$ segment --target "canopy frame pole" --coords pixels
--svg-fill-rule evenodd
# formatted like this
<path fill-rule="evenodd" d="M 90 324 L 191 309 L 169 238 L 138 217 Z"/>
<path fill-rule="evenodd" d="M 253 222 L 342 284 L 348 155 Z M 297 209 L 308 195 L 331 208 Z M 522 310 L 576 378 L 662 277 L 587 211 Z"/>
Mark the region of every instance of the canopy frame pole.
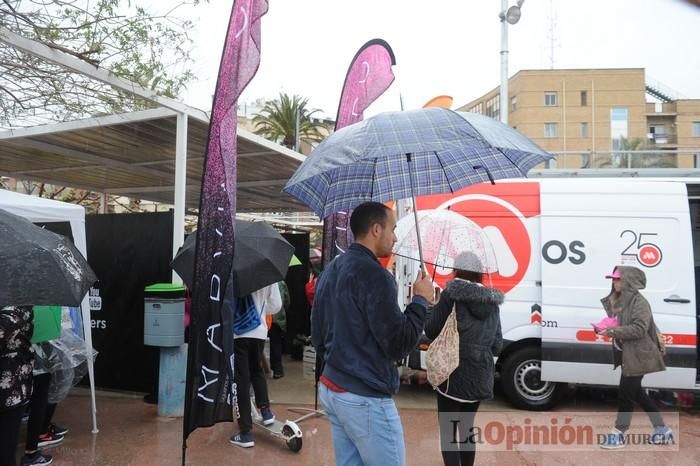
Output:
<path fill-rule="evenodd" d="M 173 252 L 172 257 L 174 257 L 184 242 L 185 214 L 185 198 L 187 179 L 187 135 L 188 119 L 187 114 L 178 111 L 177 116 L 176 149 L 175 183 L 174 202 L 173 237 Z M 182 285 L 182 279 L 173 269 L 172 274 L 172 283 Z"/>

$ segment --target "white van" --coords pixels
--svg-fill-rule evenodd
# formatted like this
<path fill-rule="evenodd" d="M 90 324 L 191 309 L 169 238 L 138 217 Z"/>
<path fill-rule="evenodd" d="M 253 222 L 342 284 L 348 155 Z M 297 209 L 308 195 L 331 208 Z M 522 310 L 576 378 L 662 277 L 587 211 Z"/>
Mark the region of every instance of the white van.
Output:
<path fill-rule="evenodd" d="M 472 186 L 452 194 L 419 197 L 417 202 L 419 210 L 448 208 L 467 217 L 485 231 L 495 249 L 499 272 L 491 276 L 491 285 L 507 293 L 501 311 L 504 346 L 497 363 L 503 390 L 514 406 L 526 409 L 547 409 L 555 404 L 568 383 L 618 386 L 620 371 L 612 369 L 611 343 L 593 332 L 591 324 L 606 316 L 599 299 L 610 292 L 611 284 L 605 277 L 617 264 L 634 265 L 647 273 L 647 288 L 641 292 L 650 303 L 655 320 L 667 343 L 666 371 L 646 376 L 643 384 L 648 387 L 685 390 L 698 388 L 696 270 L 700 259 L 700 178 L 657 181 L 646 179 L 542 179 L 506 181 Z M 396 258 L 396 274 L 404 302 L 409 297 L 411 281 L 417 273 L 416 261 Z M 444 270 L 427 267 L 441 286 L 450 278 Z M 415 369 L 424 368 L 424 358 L 417 353 L 409 357 L 409 366 Z"/>

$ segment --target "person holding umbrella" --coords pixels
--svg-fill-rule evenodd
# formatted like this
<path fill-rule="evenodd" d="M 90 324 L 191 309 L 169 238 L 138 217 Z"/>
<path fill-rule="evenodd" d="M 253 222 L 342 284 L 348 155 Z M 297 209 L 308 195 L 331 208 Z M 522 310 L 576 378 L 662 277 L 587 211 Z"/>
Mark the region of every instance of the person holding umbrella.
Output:
<path fill-rule="evenodd" d="M 263 222 L 253 222 L 237 220 L 235 224 L 234 260 L 224 293 L 223 309 L 233 310 L 234 358 L 234 380 L 237 388 L 239 423 L 239 432 L 230 437 L 230 444 L 249 449 L 255 445 L 252 432 L 251 405 L 248 396 L 252 384 L 256 402 L 266 426 L 274 423 L 275 417 L 270 408 L 267 385 L 260 355 L 269 330 L 266 321 L 267 315 L 276 315 L 283 306 L 278 283 L 285 279 L 295 248 L 271 226 Z M 189 287 L 193 283 L 197 237 L 196 232 L 189 236 L 171 262 L 171 266 Z"/>
<path fill-rule="evenodd" d="M 338 462 L 382 464 L 403 464 L 404 453 L 400 422 L 397 414 L 389 421 L 390 429 L 380 428 L 381 435 L 369 437 L 363 429 L 348 425 L 355 433 L 351 436 L 345 433 L 344 425 L 353 421 L 333 414 L 333 404 L 347 392 L 360 395 L 359 403 L 369 409 L 376 406 L 374 398 L 387 398 L 398 388 L 398 373 L 390 365 L 391 361 L 400 359 L 415 345 L 422 326 L 427 301 L 432 298 L 433 287 L 425 275 L 421 238 L 416 238 L 422 272 L 414 284 L 414 300 L 403 315 L 398 307 L 396 285 L 391 275 L 376 263 L 376 257 L 387 257 L 396 238 L 393 231 L 397 219 L 380 202 L 412 198 L 416 233 L 420 234 L 415 196 L 452 192 L 475 183 L 488 182 L 495 184 L 496 179 L 524 177 L 531 168 L 553 157 L 512 128 L 485 116 L 433 107 L 405 112 L 385 112 L 336 131 L 315 148 L 285 185 L 283 190 L 310 207 L 322 218 L 343 210 L 361 207 L 363 214 L 352 213 L 351 228 L 357 240 L 346 253 L 336 258 L 320 278 L 312 314 L 312 336 L 317 350 L 325 351 L 324 383 L 319 390 L 334 426 L 334 442 Z"/>
<path fill-rule="evenodd" d="M 368 202 L 360 205 L 353 211 L 350 222 L 355 241 L 344 254 L 335 258 L 327 267 L 319 279 L 311 317 L 313 344 L 325 364 L 320 377 L 319 395 L 324 411 L 331 421 L 336 464 L 401 465 L 405 464 L 405 450 L 402 425 L 392 395 L 399 390 L 399 378 L 396 363 L 414 349 L 423 330 L 427 306 L 434 298 L 434 287 L 428 276 L 422 272 L 413 285 L 414 298 L 403 313 L 398 305 L 396 284 L 390 272 L 383 268 L 378 259 L 390 256 L 396 239 L 394 232 L 396 221 L 395 213 L 382 203 Z"/>
<path fill-rule="evenodd" d="M 274 283 L 254 292 L 250 295 L 238 300 L 236 304 L 239 308 L 236 312 L 241 312 L 241 306 L 253 304 L 255 310 L 258 314 L 258 325 L 240 334 L 236 334 L 236 324 L 234 320 L 234 353 L 236 368 L 234 375 L 238 400 L 238 417 L 239 432 L 231 436 L 230 443 L 243 448 L 250 448 L 255 446 L 252 431 L 252 417 L 249 396 L 251 383 L 254 391 L 256 406 L 260 409 L 264 426 L 274 423 L 275 417 L 270 408 L 267 385 L 260 356 L 268 331 L 266 320 L 266 314 L 276 314 L 282 309 L 282 301 L 278 285 Z M 224 305 L 228 304 L 226 299 Z"/>
<path fill-rule="evenodd" d="M 70 240 L 33 224 L 26 219 L 0 209 L 0 269 L 0 336 L 0 433 L 0 465 L 16 465 L 15 451 L 18 433 L 16 427 L 17 419 L 21 420 L 24 405 L 32 394 L 34 356 L 31 350 L 31 338 L 34 330 L 32 305 L 54 305 L 79 306 L 87 291 L 97 278 L 85 259 Z M 46 465 L 52 463 L 52 456 L 43 454 L 37 447 L 30 455 L 24 455 L 22 465 Z"/>
<path fill-rule="evenodd" d="M 471 429 L 481 401 L 492 399 L 495 369 L 494 357 L 498 355 L 502 346 L 502 339 L 499 306 L 504 302 L 504 294 L 500 290 L 482 285 L 483 277 L 490 269 L 482 260 L 483 255 L 470 251 L 463 251 L 454 258 L 454 279 L 448 282 L 445 291 L 441 293 L 439 303 L 429 311 L 425 327 L 426 336 L 434 341 L 442 331 L 451 313 L 455 313 L 459 337 L 459 364 L 446 380 L 436 387 L 438 415 L 440 422 L 440 437 L 442 456 L 445 465 L 471 466 L 475 463 L 475 442 L 453 443 L 455 421 L 459 421 L 459 438 L 472 439 Z"/>
<path fill-rule="evenodd" d="M 31 349 L 31 338 L 33 331 L 33 314 L 31 306 L 7 306 L 0 309 L 0 433 L 0 466 L 16 466 L 16 453 L 22 416 L 32 393 L 32 379 L 34 358 Z M 49 464 L 52 460 L 48 455 L 44 464 Z"/>

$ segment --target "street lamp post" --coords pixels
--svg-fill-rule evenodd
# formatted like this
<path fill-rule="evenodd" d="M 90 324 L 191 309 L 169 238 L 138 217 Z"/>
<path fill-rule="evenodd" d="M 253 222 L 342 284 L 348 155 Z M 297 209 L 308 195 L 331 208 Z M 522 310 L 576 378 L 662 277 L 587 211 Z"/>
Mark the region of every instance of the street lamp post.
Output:
<path fill-rule="evenodd" d="M 501 22 L 501 74 L 500 97 L 500 119 L 504 124 L 508 124 L 509 101 L 508 96 L 508 24 L 514 25 L 518 22 L 521 16 L 521 7 L 525 0 L 518 0 L 516 4 L 508 8 L 508 0 L 501 0 L 501 12 L 498 14 Z"/>

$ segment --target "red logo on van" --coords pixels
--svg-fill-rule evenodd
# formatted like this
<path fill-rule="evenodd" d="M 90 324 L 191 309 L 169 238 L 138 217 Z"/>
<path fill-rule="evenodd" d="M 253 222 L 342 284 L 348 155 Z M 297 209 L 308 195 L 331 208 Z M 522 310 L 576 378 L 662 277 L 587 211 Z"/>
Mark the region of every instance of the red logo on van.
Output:
<path fill-rule="evenodd" d="M 658 233 L 646 232 L 638 232 L 633 230 L 627 229 L 620 234 L 620 238 L 628 238 L 624 241 L 627 245 L 622 252 L 623 264 L 626 258 L 633 260 L 636 258 L 637 262 L 643 266 L 649 268 L 657 266 L 663 260 L 663 254 L 660 247 L 654 242 L 659 235 Z"/>
<path fill-rule="evenodd" d="M 538 183 L 515 183 L 503 182 L 493 185 L 484 183 L 470 186 L 452 194 L 442 194 L 418 197 L 417 201 L 418 209 L 423 210 L 449 207 L 452 211 L 463 215 L 482 228 L 494 228 L 498 230 L 509 250 L 515 265 L 505 276 L 500 273 L 489 274 L 492 285 L 506 293 L 518 285 L 523 278 L 529 266 L 531 258 L 531 245 L 529 235 L 523 220 L 540 214 L 540 195 Z M 437 283 L 442 286 L 452 277 L 436 278 Z"/>
<path fill-rule="evenodd" d="M 638 254 L 638 260 L 640 264 L 646 267 L 653 267 L 659 264 L 662 258 L 662 254 L 660 249 L 655 245 L 651 244 L 647 244 L 639 249 Z"/>

